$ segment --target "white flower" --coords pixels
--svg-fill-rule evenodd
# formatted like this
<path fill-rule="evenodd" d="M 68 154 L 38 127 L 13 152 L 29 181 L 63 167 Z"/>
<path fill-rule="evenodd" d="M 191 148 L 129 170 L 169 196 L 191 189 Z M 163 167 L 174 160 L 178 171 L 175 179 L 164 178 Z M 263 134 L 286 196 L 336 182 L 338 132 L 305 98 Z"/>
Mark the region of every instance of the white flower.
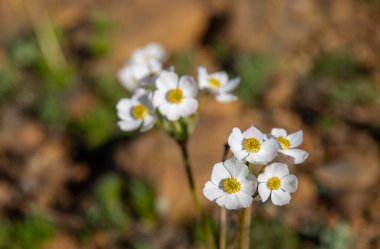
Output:
<path fill-rule="evenodd" d="M 187 76 L 183 76 L 179 79 L 177 74 L 173 72 L 163 71 L 159 76 L 156 81 L 156 85 L 157 89 L 154 94 L 153 102 L 155 106 L 159 109 L 160 113 L 167 117 L 169 120 L 174 121 L 178 120 L 181 117 L 186 117 L 195 113 L 198 107 L 198 102 L 195 98 L 197 91 L 196 83 L 194 81 L 192 77 Z"/>
<path fill-rule="evenodd" d="M 123 67 L 118 73 L 118 79 L 127 90 L 133 91 L 142 86 L 150 86 L 154 85 L 154 81 L 155 79 L 162 69 L 162 63 L 153 60 L 146 64 L 136 64 L 130 63 Z"/>
<path fill-rule="evenodd" d="M 290 193 L 294 193 L 298 187 L 298 181 L 295 175 L 289 174 L 289 171 L 287 165 L 282 163 L 273 163 L 265 168 L 263 173 L 259 174 L 258 179 L 259 186 L 258 187 L 258 193 L 263 203 L 271 196 L 272 203 L 275 205 L 281 206 L 289 203 L 291 198 Z"/>
<path fill-rule="evenodd" d="M 286 130 L 278 128 L 273 128 L 271 132 L 272 135 L 277 139 L 280 146 L 280 151 L 279 149 L 280 154 L 284 155 L 289 161 L 295 164 L 299 164 L 304 162 L 307 158 L 309 154 L 306 151 L 298 149 L 294 149 L 298 146 L 303 142 L 303 134 L 302 130 L 296 132 L 289 135 L 288 136 Z"/>
<path fill-rule="evenodd" d="M 256 176 L 249 174 L 249 167 L 233 158 L 214 165 L 211 177 L 211 181 L 206 182 L 203 193 L 209 200 L 217 203 L 218 205 L 227 209 L 234 210 L 242 208 L 246 208 L 250 206 L 253 200 L 252 197 L 256 190 L 257 186 Z"/>
<path fill-rule="evenodd" d="M 122 120 L 117 123 L 122 131 L 132 131 L 138 129 L 142 132 L 148 130 L 153 127 L 156 121 L 156 117 L 154 113 L 154 108 L 152 104 L 151 97 L 151 93 L 143 89 L 137 89 L 133 96 L 129 99 L 127 98 L 121 99 L 116 106 L 118 117 Z"/>
<path fill-rule="evenodd" d="M 228 143 L 232 152 L 233 152 L 235 157 L 239 160 L 257 164 L 266 164 L 272 160 L 273 160 L 277 153 L 279 148 L 277 141 L 273 137 L 266 140 L 264 134 L 259 131 L 258 129 L 252 126 L 246 130 L 243 134 L 239 128 L 234 128 L 228 139 Z"/>
<path fill-rule="evenodd" d="M 217 101 L 225 103 L 233 101 L 237 99 L 237 97 L 230 93 L 240 84 L 240 79 L 236 78 L 229 80 L 226 72 L 217 72 L 212 74 L 208 74 L 206 69 L 203 67 L 198 67 L 198 80 L 200 89 L 206 89 L 216 96 Z"/>
<path fill-rule="evenodd" d="M 162 46 L 156 43 L 150 43 L 145 46 L 145 47 L 137 49 L 132 55 L 131 58 L 130 63 L 135 64 L 149 64 L 149 62 L 153 61 L 157 61 L 162 63 L 166 58 L 166 53 Z"/>

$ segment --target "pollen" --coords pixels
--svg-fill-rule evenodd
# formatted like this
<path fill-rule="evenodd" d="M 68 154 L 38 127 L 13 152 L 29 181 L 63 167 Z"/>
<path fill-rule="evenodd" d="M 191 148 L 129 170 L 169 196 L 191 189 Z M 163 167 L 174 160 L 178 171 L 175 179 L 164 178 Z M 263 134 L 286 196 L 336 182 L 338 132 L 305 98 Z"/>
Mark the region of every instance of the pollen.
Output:
<path fill-rule="evenodd" d="M 233 194 L 239 192 L 241 189 L 241 183 L 235 178 L 228 178 L 224 180 L 223 185 L 224 190 L 229 194 Z"/>
<path fill-rule="evenodd" d="M 184 96 L 182 90 L 178 89 L 172 89 L 174 90 L 170 90 L 167 94 L 167 100 L 172 103 L 177 104 L 181 103 L 184 98 Z"/>
<path fill-rule="evenodd" d="M 244 150 L 251 152 L 257 153 L 257 151 L 258 153 L 261 147 L 260 143 L 257 139 L 253 138 L 249 138 L 247 139 L 246 139 L 243 145 Z"/>
<path fill-rule="evenodd" d="M 213 78 L 209 80 L 210 87 L 211 86 L 215 88 L 220 88 L 221 86 L 221 84 L 219 80 Z"/>
<path fill-rule="evenodd" d="M 148 113 L 148 111 L 146 107 L 144 105 L 140 104 L 141 105 L 138 105 L 134 107 L 133 106 L 132 112 L 132 116 L 137 119 L 140 119 L 141 120 L 145 118 Z"/>
<path fill-rule="evenodd" d="M 281 149 L 286 150 L 290 149 L 291 148 L 291 144 L 289 140 L 281 136 L 277 138 L 278 141 L 281 147 Z"/>
<path fill-rule="evenodd" d="M 281 180 L 277 177 L 273 177 L 269 179 L 267 183 L 268 188 L 271 190 L 278 190 L 280 188 L 281 184 Z"/>

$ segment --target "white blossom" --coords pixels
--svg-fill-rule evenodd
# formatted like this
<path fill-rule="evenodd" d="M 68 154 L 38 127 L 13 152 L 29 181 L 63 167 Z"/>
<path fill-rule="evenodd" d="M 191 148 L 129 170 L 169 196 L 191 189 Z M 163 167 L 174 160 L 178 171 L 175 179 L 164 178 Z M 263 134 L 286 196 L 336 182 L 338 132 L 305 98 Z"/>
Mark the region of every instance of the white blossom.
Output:
<path fill-rule="evenodd" d="M 309 154 L 305 151 L 300 149 L 296 149 L 303 141 L 303 131 L 301 130 L 288 135 L 285 129 L 275 128 L 273 128 L 271 132 L 271 136 L 272 134 L 277 140 L 280 146 L 279 153 L 286 157 L 291 163 L 298 164 L 303 163 L 307 158 Z"/>
<path fill-rule="evenodd" d="M 118 116 L 121 120 L 117 123 L 121 130 L 126 131 L 131 131 L 139 129 L 143 132 L 152 128 L 156 122 L 156 118 L 151 98 L 152 98 L 152 93 L 147 91 L 143 89 L 137 89 L 134 94 L 130 99 L 128 98 L 121 99 L 118 103 L 116 107 Z"/>
<path fill-rule="evenodd" d="M 154 93 L 153 103 L 157 107 L 161 114 L 167 117 L 170 121 L 175 121 L 182 117 L 186 117 L 191 115 L 195 113 L 198 107 L 198 102 L 195 97 L 197 93 L 197 87 L 192 77 L 186 76 L 182 76 L 180 79 L 177 74 L 173 72 L 163 71 L 159 76 L 156 81 L 156 85 L 157 89 Z"/>
<path fill-rule="evenodd" d="M 240 78 L 236 78 L 229 80 L 227 73 L 223 71 L 210 74 L 208 74 L 207 70 L 203 67 L 198 67 L 198 80 L 200 89 L 205 89 L 215 95 L 217 101 L 225 103 L 233 101 L 237 99 L 237 97 L 230 93 L 236 89 L 240 82 Z"/>
<path fill-rule="evenodd" d="M 264 170 L 258 177 L 258 192 L 262 202 L 265 202 L 271 194 L 271 200 L 274 205 L 281 206 L 289 203 L 291 198 L 290 193 L 294 193 L 298 187 L 298 181 L 295 175 L 289 174 L 289 171 L 287 165 L 282 163 L 273 163 L 272 165 L 266 166 Z"/>
<path fill-rule="evenodd" d="M 236 159 L 232 158 L 214 165 L 211 177 L 211 181 L 206 182 L 202 193 L 211 201 L 215 202 L 218 205 L 227 209 L 234 210 L 242 208 L 246 208 L 250 206 L 253 200 L 252 197 L 256 190 L 257 186 L 256 176 L 249 174 L 249 168 L 244 164 Z"/>
<path fill-rule="evenodd" d="M 242 133 L 239 128 L 234 128 L 228 139 L 228 143 L 232 152 L 237 159 L 243 161 L 247 161 L 251 163 L 258 164 L 266 164 L 272 160 L 273 160 L 277 153 L 279 148 L 277 141 L 273 138 L 266 139 L 263 133 L 253 126 L 252 126 Z"/>

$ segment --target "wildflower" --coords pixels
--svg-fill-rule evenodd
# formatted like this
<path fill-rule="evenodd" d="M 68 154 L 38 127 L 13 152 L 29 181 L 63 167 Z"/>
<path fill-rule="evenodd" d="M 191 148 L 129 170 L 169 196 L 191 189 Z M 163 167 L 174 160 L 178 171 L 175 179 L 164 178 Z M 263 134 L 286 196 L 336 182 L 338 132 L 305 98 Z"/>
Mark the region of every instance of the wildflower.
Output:
<path fill-rule="evenodd" d="M 186 117 L 191 115 L 195 113 L 198 107 L 198 102 L 195 98 L 197 92 L 197 88 L 195 83 L 192 77 L 187 76 L 183 76 L 179 79 L 177 74 L 173 72 L 163 71 L 159 76 L 156 81 L 156 85 L 157 89 L 154 94 L 153 102 L 158 109 L 159 109 L 160 113 L 167 117 L 171 121 L 175 121 L 182 117 Z"/>
<path fill-rule="evenodd" d="M 249 170 L 246 165 L 233 158 L 232 158 L 214 165 L 211 177 L 211 181 L 206 182 L 203 193 L 209 200 L 218 203 L 216 204 L 227 209 L 234 210 L 242 208 L 246 208 L 250 206 L 253 200 L 252 196 L 256 190 L 257 186 L 256 176 L 249 174 Z"/>
<path fill-rule="evenodd" d="M 278 144 L 275 138 L 271 138 L 265 139 L 265 135 L 258 130 L 258 129 L 252 126 L 246 130 L 243 134 L 239 128 L 234 128 L 228 139 L 228 143 L 232 152 L 233 152 L 235 157 L 239 160 L 257 164 L 265 164 L 273 160 L 276 155 L 279 148 Z"/>
<path fill-rule="evenodd" d="M 263 173 L 259 174 L 258 179 L 259 186 L 258 187 L 258 192 L 262 202 L 265 202 L 271 194 L 271 200 L 274 205 L 282 206 L 289 203 L 291 198 L 290 193 L 294 193 L 298 187 L 298 181 L 295 175 L 289 174 L 289 171 L 287 165 L 282 163 L 273 163 L 265 168 Z"/>
<path fill-rule="evenodd" d="M 136 90 L 134 94 L 130 99 L 126 98 L 120 100 L 116 106 L 118 113 L 118 117 L 122 120 L 117 123 L 122 131 L 132 131 L 138 129 L 143 132 L 152 128 L 156 121 L 156 117 L 154 113 L 154 108 L 151 99 L 151 93 L 141 88 Z"/>
<path fill-rule="evenodd" d="M 278 128 L 273 128 L 271 132 L 271 133 L 277 140 L 280 146 L 279 153 L 283 155 L 291 162 L 295 164 L 299 164 L 304 162 L 307 158 L 308 157 L 308 153 L 306 151 L 298 149 L 294 149 L 298 146 L 303 142 L 303 134 L 302 130 L 296 132 L 289 135 L 288 136 L 286 130 Z"/>
<path fill-rule="evenodd" d="M 157 43 L 150 43 L 145 46 L 145 47 L 137 49 L 132 55 L 131 58 L 130 63 L 133 64 L 148 64 L 152 61 L 156 61 L 162 63 L 166 58 L 166 53 L 162 46 Z"/>
<path fill-rule="evenodd" d="M 154 80 L 162 69 L 162 65 L 160 62 L 152 60 L 145 64 L 136 64 L 130 63 L 123 67 L 118 73 L 118 79 L 126 89 L 133 92 L 135 90 L 143 86 L 150 86 L 154 84 Z"/>
<path fill-rule="evenodd" d="M 240 84 L 240 79 L 236 78 L 229 80 L 226 72 L 217 72 L 212 74 L 208 74 L 206 69 L 203 67 L 198 67 L 198 80 L 200 89 L 206 89 L 216 96 L 217 101 L 225 103 L 233 101 L 237 99 L 237 97 L 230 93 Z"/>

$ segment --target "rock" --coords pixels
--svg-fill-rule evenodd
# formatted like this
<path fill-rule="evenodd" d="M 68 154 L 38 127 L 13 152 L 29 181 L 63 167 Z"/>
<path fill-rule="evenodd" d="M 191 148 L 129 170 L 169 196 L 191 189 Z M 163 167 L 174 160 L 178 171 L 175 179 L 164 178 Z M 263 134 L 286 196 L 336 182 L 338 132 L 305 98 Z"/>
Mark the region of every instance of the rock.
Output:
<path fill-rule="evenodd" d="M 324 167 L 320 167 L 315 171 L 318 181 L 328 188 L 341 191 L 356 191 L 368 189 L 376 184 L 378 180 L 379 169 L 378 165 L 380 164 L 378 153 L 378 146 L 374 140 L 363 132 L 350 130 L 345 135 L 340 137 L 341 140 L 337 140 L 328 145 L 329 147 L 336 147 L 340 146 L 340 149 L 336 150 L 335 153 L 330 155 L 330 158 Z"/>

